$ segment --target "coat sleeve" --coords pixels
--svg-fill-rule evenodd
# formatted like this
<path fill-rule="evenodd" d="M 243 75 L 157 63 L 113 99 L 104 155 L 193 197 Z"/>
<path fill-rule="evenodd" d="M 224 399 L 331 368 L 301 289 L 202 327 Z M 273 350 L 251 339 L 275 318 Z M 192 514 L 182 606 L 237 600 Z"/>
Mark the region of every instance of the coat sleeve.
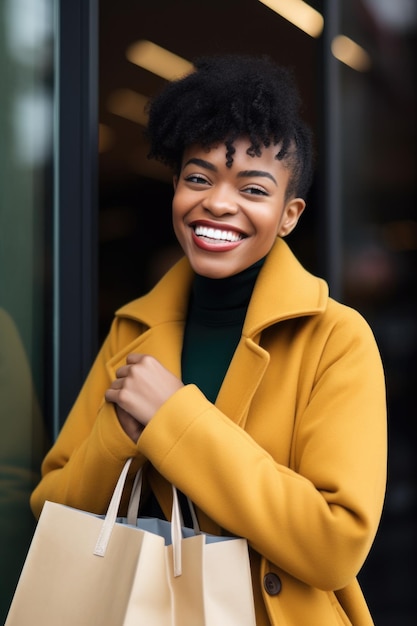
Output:
<path fill-rule="evenodd" d="M 159 472 L 189 496 L 202 511 L 228 532 L 247 538 L 252 547 L 277 567 L 299 580 L 317 588 L 332 590 L 344 587 L 357 575 L 369 551 L 379 524 L 385 491 L 386 469 L 386 409 L 384 376 L 380 357 L 373 335 L 363 318 L 354 311 L 348 310 L 324 329 L 317 327 L 306 344 L 304 360 L 314 373 L 308 399 L 302 407 L 293 407 L 294 416 L 284 416 L 295 421 L 288 467 L 280 464 L 246 432 L 208 401 L 195 385 L 187 385 L 168 400 L 149 423 L 139 439 L 138 446 Z M 269 416 L 276 422 L 281 416 Z M 300 381 L 298 386 L 302 388 L 306 381 Z"/>
<path fill-rule="evenodd" d="M 31 495 L 30 503 L 34 516 L 39 517 L 45 500 L 57 502 L 99 514 L 105 513 L 112 493 L 125 461 L 130 457 L 136 458 L 131 467 L 129 483 L 138 468 L 145 460 L 129 437 L 124 432 L 117 418 L 114 406 L 105 401 L 104 394 L 111 381 L 111 377 L 106 365 L 117 350 L 127 342 L 126 331 L 120 328 L 120 320 L 116 319 L 109 334 L 102 347 L 56 441 L 44 459 L 41 470 L 42 476 L 40 482 Z"/>

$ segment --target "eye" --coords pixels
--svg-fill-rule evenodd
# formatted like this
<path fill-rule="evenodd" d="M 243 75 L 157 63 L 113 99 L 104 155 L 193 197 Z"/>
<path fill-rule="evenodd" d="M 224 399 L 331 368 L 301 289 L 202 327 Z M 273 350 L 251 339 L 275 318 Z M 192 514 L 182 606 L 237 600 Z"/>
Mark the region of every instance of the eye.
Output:
<path fill-rule="evenodd" d="M 256 185 L 251 185 L 245 188 L 244 187 L 243 192 L 250 195 L 263 196 L 268 196 L 269 194 L 265 189 Z"/>
<path fill-rule="evenodd" d="M 203 175 L 199 174 L 191 174 L 184 177 L 185 181 L 196 184 L 200 184 L 200 185 L 204 184 L 208 184 L 208 181 Z"/>

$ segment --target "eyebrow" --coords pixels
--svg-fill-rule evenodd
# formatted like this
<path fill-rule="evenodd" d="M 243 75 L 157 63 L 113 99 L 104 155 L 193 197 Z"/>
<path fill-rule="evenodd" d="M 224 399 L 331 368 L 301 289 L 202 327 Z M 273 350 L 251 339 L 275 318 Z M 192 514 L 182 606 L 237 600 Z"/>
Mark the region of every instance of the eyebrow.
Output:
<path fill-rule="evenodd" d="M 273 175 L 266 171 L 258 170 L 246 170 L 238 173 L 237 176 L 245 178 L 246 177 L 266 177 L 272 180 L 277 187 L 277 182 Z"/>
<path fill-rule="evenodd" d="M 238 172 L 237 176 L 241 178 L 252 177 L 266 177 L 272 180 L 275 185 L 278 186 L 276 180 L 273 175 L 266 171 L 258 170 L 246 170 Z M 217 167 L 211 163 L 205 160 L 198 158 L 191 158 L 184 164 L 184 168 L 185 167 L 190 164 L 194 164 L 214 172 L 218 171 Z"/>
<path fill-rule="evenodd" d="M 184 167 L 185 167 L 190 164 L 194 164 L 202 167 L 211 171 L 217 172 L 218 171 L 216 166 L 209 162 L 199 158 L 190 158 L 185 164 L 184 162 Z"/>

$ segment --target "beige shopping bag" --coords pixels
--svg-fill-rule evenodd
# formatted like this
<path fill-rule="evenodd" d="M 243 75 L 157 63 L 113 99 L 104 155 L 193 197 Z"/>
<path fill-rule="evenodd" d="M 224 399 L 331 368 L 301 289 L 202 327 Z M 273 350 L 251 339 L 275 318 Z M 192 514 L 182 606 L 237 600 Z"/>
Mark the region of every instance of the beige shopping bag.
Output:
<path fill-rule="evenodd" d="M 128 518 L 116 518 L 131 459 L 121 473 L 105 518 L 59 504 L 46 502 L 41 515 L 14 595 L 5 626 L 125 626 L 256 626 L 246 539 L 217 537 L 200 533 L 198 529 L 182 529 L 177 494 L 174 487 L 172 522 L 148 519 L 131 520 L 140 495 L 141 473 L 137 478 L 132 494 Z"/>

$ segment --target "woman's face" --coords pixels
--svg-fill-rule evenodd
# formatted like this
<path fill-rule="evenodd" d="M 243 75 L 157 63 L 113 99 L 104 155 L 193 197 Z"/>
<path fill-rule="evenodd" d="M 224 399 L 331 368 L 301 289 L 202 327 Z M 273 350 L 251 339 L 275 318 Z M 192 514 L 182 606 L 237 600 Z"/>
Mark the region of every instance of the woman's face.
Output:
<path fill-rule="evenodd" d="M 277 146 L 263 148 L 261 156 L 252 157 L 246 154 L 251 142 L 243 138 L 234 142 L 235 150 L 232 167 L 226 167 L 226 147 L 222 143 L 207 150 L 198 145 L 189 146 L 185 151 L 180 176 L 174 180 L 173 225 L 178 240 L 196 273 L 211 278 L 222 278 L 237 274 L 265 256 L 270 250 L 277 236 L 285 236 L 295 227 L 305 205 L 301 198 L 285 199 L 290 170 L 280 161 L 275 158 Z"/>

